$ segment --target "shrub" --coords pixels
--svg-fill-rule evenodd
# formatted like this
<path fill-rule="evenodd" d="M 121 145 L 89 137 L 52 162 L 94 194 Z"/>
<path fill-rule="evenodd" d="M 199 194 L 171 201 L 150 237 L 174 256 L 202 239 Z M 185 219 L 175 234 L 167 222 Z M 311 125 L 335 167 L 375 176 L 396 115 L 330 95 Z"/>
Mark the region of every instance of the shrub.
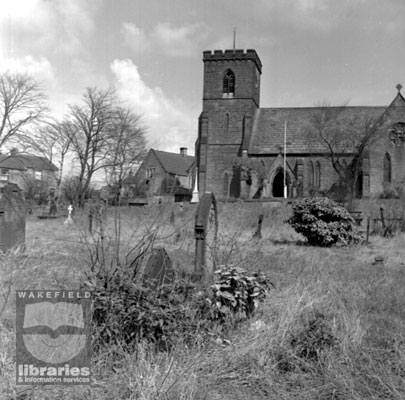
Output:
<path fill-rule="evenodd" d="M 303 234 L 307 239 L 309 244 L 321 246 L 330 246 L 339 243 L 346 245 L 359 242 L 361 238 L 354 225 L 355 221 L 347 210 L 326 197 L 316 197 L 318 198 L 305 199 L 293 205 L 293 216 L 286 221 L 299 233 Z"/>
<path fill-rule="evenodd" d="M 213 286 L 202 290 L 191 283 L 179 280 L 171 284 L 166 284 L 157 289 L 146 287 L 129 276 L 125 267 L 114 271 L 107 281 L 104 277 L 92 275 L 85 283 L 86 288 L 94 291 L 94 304 L 93 321 L 96 333 L 94 345 L 96 350 L 107 345 L 119 345 L 128 351 L 133 351 L 137 342 L 144 341 L 151 343 L 159 350 L 170 350 L 179 338 L 187 344 L 193 344 L 197 337 L 203 338 L 211 329 L 225 331 L 236 323 L 251 316 L 257 308 L 259 301 L 263 300 L 269 288 L 268 279 L 260 273 L 249 277 L 247 272 L 239 268 L 225 268 L 219 271 L 219 279 Z"/>
<path fill-rule="evenodd" d="M 96 349 L 106 345 L 119 345 L 128 351 L 133 351 L 137 342 L 144 341 L 151 343 L 159 350 L 169 350 L 180 337 L 187 342 L 192 341 L 195 334 L 199 329 L 199 323 L 204 323 L 197 318 L 198 309 L 193 303 L 195 297 L 193 287 L 183 281 L 168 285 L 164 285 L 158 290 L 143 286 L 138 283 L 128 279 L 116 279 L 110 286 L 108 290 L 102 288 L 97 281 L 86 281 L 86 288 L 94 290 L 94 305 L 93 320 L 96 330 L 95 341 L 94 345 Z"/>
<path fill-rule="evenodd" d="M 217 320 L 225 320 L 228 316 L 237 315 L 243 318 L 247 318 L 251 316 L 257 308 L 259 304 L 264 298 L 272 285 L 266 276 L 260 272 L 250 276 L 242 268 L 232 267 L 224 267 L 216 271 L 218 278 L 216 282 L 212 287 L 212 296 L 210 300 L 215 308 L 215 312 Z"/>

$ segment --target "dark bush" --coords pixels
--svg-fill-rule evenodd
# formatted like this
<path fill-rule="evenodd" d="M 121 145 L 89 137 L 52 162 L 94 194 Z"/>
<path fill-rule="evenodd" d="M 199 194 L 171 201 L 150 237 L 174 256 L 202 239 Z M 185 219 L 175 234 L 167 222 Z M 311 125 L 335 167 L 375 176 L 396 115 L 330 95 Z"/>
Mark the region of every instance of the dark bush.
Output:
<path fill-rule="evenodd" d="M 95 326 L 95 348 L 111 345 L 119 345 L 130 352 L 139 341 L 146 341 L 153 344 L 159 350 L 169 350 L 180 336 L 187 342 L 193 340 L 195 334 L 199 329 L 199 323 L 204 323 L 199 317 L 198 299 L 195 294 L 193 286 L 182 281 L 171 285 L 164 285 L 158 290 L 149 288 L 129 280 L 115 280 L 116 285 L 111 285 L 109 289 L 104 289 L 96 282 L 92 283 L 88 281 L 86 285 L 88 289 L 94 290 L 94 301 L 93 322 Z"/>
<path fill-rule="evenodd" d="M 306 237 L 309 244 L 320 246 L 330 246 L 339 243 L 346 245 L 359 242 L 361 237 L 355 227 L 355 221 L 347 210 L 326 197 L 315 197 L 317 198 L 304 199 L 298 202 L 293 205 L 293 216 L 286 221 L 299 233 Z"/>
<path fill-rule="evenodd" d="M 260 273 L 249 277 L 245 271 L 235 268 L 221 271 L 220 278 L 213 286 L 203 289 L 183 280 L 164 285 L 157 289 L 152 289 L 134 281 L 123 267 L 115 270 L 109 277 L 100 274 L 89 276 L 84 286 L 94 292 L 93 315 L 93 322 L 95 326 L 94 346 L 95 350 L 109 345 L 118 345 L 131 352 L 139 341 L 145 341 L 152 344 L 159 350 L 170 350 L 177 341 L 181 340 L 190 346 L 195 342 L 196 338 L 204 338 L 212 330 L 225 332 L 238 322 L 251 316 L 257 307 L 259 301 L 263 300 L 268 286 L 265 276 Z"/>
<path fill-rule="evenodd" d="M 242 318 L 248 318 L 254 313 L 258 306 L 260 301 L 264 299 L 272 284 L 265 275 L 259 272 L 249 276 L 246 270 L 236 267 L 224 267 L 216 271 L 218 277 L 215 284 L 212 287 L 212 294 L 209 300 L 212 303 L 215 310 L 216 319 L 220 320 L 224 320 L 230 315 L 238 315 Z"/>

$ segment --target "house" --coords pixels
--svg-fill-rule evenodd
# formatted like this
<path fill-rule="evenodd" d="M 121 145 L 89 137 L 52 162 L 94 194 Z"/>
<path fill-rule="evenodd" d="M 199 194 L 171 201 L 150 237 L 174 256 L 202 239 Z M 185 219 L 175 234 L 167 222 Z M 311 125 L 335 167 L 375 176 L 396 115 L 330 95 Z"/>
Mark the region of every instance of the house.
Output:
<path fill-rule="evenodd" d="M 217 50 L 203 52 L 204 74 L 203 99 L 195 151 L 200 194 L 207 191 L 214 192 L 218 198 L 255 198 L 300 197 L 320 193 L 328 193 L 343 184 L 339 168 L 343 169 L 354 161 L 362 138 L 370 134 L 370 140 L 365 142 L 354 180 L 356 197 L 377 197 L 401 192 L 405 181 L 405 100 L 401 93 L 402 86 L 398 84 L 396 96 L 388 106 L 360 106 L 354 107 L 260 108 L 260 79 L 263 65 L 256 50 Z M 333 135 L 329 140 L 322 136 L 322 113 L 332 113 L 335 117 Z M 339 158 L 339 163 L 333 164 L 330 143 L 340 143 L 340 148 L 334 152 Z"/>
<path fill-rule="evenodd" d="M 124 182 L 124 187 L 126 192 L 131 191 L 131 196 L 136 196 L 159 197 L 163 196 L 174 199 L 178 201 L 185 201 L 191 197 L 194 168 L 194 157 L 187 155 L 187 148 L 181 147 L 179 153 L 174 153 L 151 149 L 135 174 L 127 178 Z"/>
<path fill-rule="evenodd" d="M 57 184 L 57 174 L 58 168 L 52 163 L 44 157 L 12 151 L 9 155 L 0 155 L 0 186 L 4 186 L 8 183 L 13 183 L 18 185 L 25 193 L 30 192 L 34 195 L 47 192 L 50 187 L 56 188 Z"/>

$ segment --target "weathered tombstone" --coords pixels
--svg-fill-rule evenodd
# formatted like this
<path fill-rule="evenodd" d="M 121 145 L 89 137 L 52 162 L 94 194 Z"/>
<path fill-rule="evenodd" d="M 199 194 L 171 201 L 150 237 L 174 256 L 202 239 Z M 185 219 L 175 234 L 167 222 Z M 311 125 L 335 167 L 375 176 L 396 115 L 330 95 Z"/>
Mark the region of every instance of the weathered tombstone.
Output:
<path fill-rule="evenodd" d="M 383 256 L 380 255 L 375 257 L 373 265 L 378 266 L 376 267 L 380 267 L 384 266 L 384 260 Z"/>
<path fill-rule="evenodd" d="M 194 279 L 197 280 L 208 282 L 212 281 L 216 264 L 217 242 L 218 226 L 217 205 L 215 197 L 213 193 L 205 193 L 201 198 L 196 212 L 195 223 L 196 253 L 195 262 Z"/>
<path fill-rule="evenodd" d="M 89 229 L 89 233 L 92 234 L 93 232 L 93 228 L 97 226 L 100 230 L 102 228 L 102 224 L 106 221 L 107 209 L 105 202 L 101 199 L 99 193 L 95 191 L 95 195 L 87 202 L 85 209 L 88 215 Z"/>
<path fill-rule="evenodd" d="M 253 238 L 257 239 L 261 239 L 262 237 L 261 228 L 262 230 L 262 225 L 264 217 L 263 213 L 262 215 L 261 213 L 259 216 L 257 229 L 253 236 Z"/>
<path fill-rule="evenodd" d="M 57 199 L 55 194 L 55 190 L 54 188 L 50 188 L 49 191 L 49 215 L 51 216 L 55 216 L 57 213 L 57 208 L 56 201 Z"/>
<path fill-rule="evenodd" d="M 175 214 L 173 210 L 170 215 L 170 223 L 171 225 L 175 225 Z"/>
<path fill-rule="evenodd" d="M 13 184 L 9 184 L 1 189 L 0 196 L 0 251 L 4 252 L 16 246 L 25 246 L 25 224 L 26 220 L 25 215 L 25 202 L 23 194 L 17 185 Z"/>
<path fill-rule="evenodd" d="M 172 262 L 166 251 L 164 247 L 153 248 L 151 255 L 147 261 L 143 276 L 144 283 L 148 286 L 153 288 L 157 288 L 164 284 L 173 283 L 175 276 L 174 271 L 172 266 Z"/>
<path fill-rule="evenodd" d="M 57 207 L 55 199 L 52 199 L 50 202 L 50 206 L 49 215 L 51 216 L 55 216 L 57 213 Z"/>

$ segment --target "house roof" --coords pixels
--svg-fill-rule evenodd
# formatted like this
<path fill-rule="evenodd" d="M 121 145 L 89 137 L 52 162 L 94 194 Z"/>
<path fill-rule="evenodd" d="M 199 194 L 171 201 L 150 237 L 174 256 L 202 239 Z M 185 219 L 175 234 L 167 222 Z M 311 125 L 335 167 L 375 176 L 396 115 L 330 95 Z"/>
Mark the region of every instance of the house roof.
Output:
<path fill-rule="evenodd" d="M 5 168 L 13 170 L 20 170 L 33 169 L 37 171 L 56 171 L 59 169 L 46 158 L 33 155 L 25 154 L 19 153 L 21 154 L 9 155 L 0 155 L 0 168 Z"/>
<path fill-rule="evenodd" d="M 369 107 L 323 107 L 301 108 L 261 108 L 256 111 L 253 117 L 252 132 L 249 147 L 248 154 L 277 154 L 283 149 L 284 143 L 284 132 L 286 123 L 287 153 L 291 154 L 307 153 L 311 154 L 328 152 L 326 144 L 322 141 L 314 128 L 314 121 L 327 108 L 329 112 L 336 112 L 336 120 L 339 124 L 341 129 L 350 124 L 350 130 L 351 134 L 361 136 L 364 132 L 364 125 L 366 121 L 376 120 L 383 114 L 387 107 Z"/>
<path fill-rule="evenodd" d="M 157 150 L 152 149 L 156 157 L 160 162 L 162 166 L 166 173 L 184 176 L 188 176 L 188 170 L 193 163 L 195 158 L 192 156 L 184 155 Z"/>

